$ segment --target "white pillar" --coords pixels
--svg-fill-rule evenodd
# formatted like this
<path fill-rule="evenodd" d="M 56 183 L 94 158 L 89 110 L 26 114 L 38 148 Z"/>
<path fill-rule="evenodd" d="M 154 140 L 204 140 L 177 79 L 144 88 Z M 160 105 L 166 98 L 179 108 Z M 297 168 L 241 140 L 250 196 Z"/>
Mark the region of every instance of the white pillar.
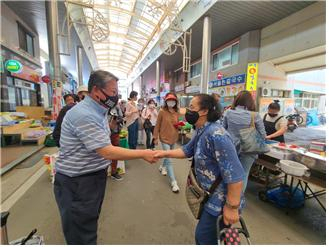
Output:
<path fill-rule="evenodd" d="M 50 66 L 50 71 L 51 79 L 58 81 L 62 81 L 61 74 L 61 67 L 59 51 L 58 40 L 57 36 L 58 30 L 58 9 L 57 2 L 56 0 L 53 0 L 49 1 L 45 1 L 46 7 L 47 30 L 48 35 L 49 57 Z"/>
<path fill-rule="evenodd" d="M 78 78 L 78 86 L 83 85 L 83 57 L 82 48 L 81 46 L 77 46 L 77 62 Z"/>
<path fill-rule="evenodd" d="M 160 103 L 160 64 L 158 60 L 156 62 L 156 83 L 157 99 L 158 103 Z"/>
<path fill-rule="evenodd" d="M 202 64 L 201 75 L 200 92 L 203 93 L 208 93 L 208 86 L 210 69 L 210 65 L 211 45 L 211 20 L 209 16 L 204 17 L 203 28 L 203 32 L 202 53 Z"/>

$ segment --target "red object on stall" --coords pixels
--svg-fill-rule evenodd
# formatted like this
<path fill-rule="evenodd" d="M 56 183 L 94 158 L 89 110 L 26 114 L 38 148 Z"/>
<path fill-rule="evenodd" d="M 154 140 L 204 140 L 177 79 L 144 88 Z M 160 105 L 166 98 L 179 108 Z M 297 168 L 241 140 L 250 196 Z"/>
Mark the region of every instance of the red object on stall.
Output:
<path fill-rule="evenodd" d="M 43 75 L 45 76 L 42 76 L 41 80 L 45 83 L 49 83 L 51 80 L 49 76 L 47 75 Z"/>
<path fill-rule="evenodd" d="M 217 75 L 217 79 L 220 80 L 223 78 L 223 74 L 220 72 L 218 72 Z"/>

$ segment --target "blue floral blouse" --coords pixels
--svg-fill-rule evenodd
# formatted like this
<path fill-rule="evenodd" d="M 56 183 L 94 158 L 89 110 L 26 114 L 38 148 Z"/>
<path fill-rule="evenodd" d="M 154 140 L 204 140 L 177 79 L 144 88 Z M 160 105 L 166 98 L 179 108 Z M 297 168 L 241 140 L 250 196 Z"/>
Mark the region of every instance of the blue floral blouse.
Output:
<path fill-rule="evenodd" d="M 196 132 L 190 142 L 185 145 L 182 149 L 188 159 L 194 155 L 195 163 L 195 172 L 199 183 L 204 190 L 209 190 L 211 186 L 220 174 L 222 177 L 222 181 L 206 204 L 204 209 L 213 216 L 217 216 L 221 215 L 223 207 L 225 203 L 227 191 L 227 184 L 236 183 L 244 179 L 245 173 L 243 168 L 240 162 L 234 145 L 231 137 L 218 121 L 212 123 L 208 122 L 201 128 L 196 129 Z M 241 195 L 240 209 L 244 208 L 245 201 L 243 195 Z"/>

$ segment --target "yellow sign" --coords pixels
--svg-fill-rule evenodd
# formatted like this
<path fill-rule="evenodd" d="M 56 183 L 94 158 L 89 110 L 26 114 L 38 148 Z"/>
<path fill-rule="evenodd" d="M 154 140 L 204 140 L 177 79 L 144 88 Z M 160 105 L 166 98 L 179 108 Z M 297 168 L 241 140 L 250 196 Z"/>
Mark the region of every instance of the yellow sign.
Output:
<path fill-rule="evenodd" d="M 248 63 L 247 74 L 246 90 L 249 91 L 256 91 L 257 89 L 258 71 L 258 63 Z"/>

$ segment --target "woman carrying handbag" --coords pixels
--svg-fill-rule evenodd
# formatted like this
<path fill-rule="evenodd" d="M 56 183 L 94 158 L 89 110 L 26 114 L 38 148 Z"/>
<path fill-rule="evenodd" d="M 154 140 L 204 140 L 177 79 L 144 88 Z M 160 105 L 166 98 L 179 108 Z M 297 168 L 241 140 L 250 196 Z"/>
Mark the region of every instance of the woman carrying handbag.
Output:
<path fill-rule="evenodd" d="M 253 98 L 249 91 L 240 91 L 234 101 L 231 108 L 225 112 L 223 122 L 223 127 L 229 132 L 233 139 L 235 145 L 239 154 L 239 158 L 244 169 L 246 174 L 243 185 L 243 192 L 246 189 L 248 180 L 249 173 L 252 166 L 257 157 L 257 154 L 264 153 L 268 151 L 266 146 L 265 141 L 266 134 L 264 125 L 262 120 L 259 114 L 255 112 L 255 103 Z M 244 143 L 248 143 L 250 147 L 255 147 L 256 142 L 251 143 L 256 140 L 260 142 L 257 144 L 263 145 L 263 148 L 259 147 L 254 150 L 250 151 L 244 150 Z"/>
<path fill-rule="evenodd" d="M 188 158 L 193 157 L 192 166 L 187 180 L 186 193 L 187 202 L 195 218 L 199 219 L 196 229 L 195 236 L 196 244 L 209 245 L 207 244 L 217 245 L 217 221 L 219 216 L 223 216 L 223 224 L 228 225 L 233 224 L 239 221 L 240 210 L 244 205 L 244 201 L 242 191 L 242 184 L 245 174 L 237 155 L 233 142 L 230 136 L 227 132 L 221 125 L 219 121 L 221 114 L 217 102 L 211 95 L 204 94 L 194 96 L 185 115 L 186 120 L 196 128 L 195 134 L 189 143 L 179 149 L 164 151 L 159 151 L 155 157 Z"/>

